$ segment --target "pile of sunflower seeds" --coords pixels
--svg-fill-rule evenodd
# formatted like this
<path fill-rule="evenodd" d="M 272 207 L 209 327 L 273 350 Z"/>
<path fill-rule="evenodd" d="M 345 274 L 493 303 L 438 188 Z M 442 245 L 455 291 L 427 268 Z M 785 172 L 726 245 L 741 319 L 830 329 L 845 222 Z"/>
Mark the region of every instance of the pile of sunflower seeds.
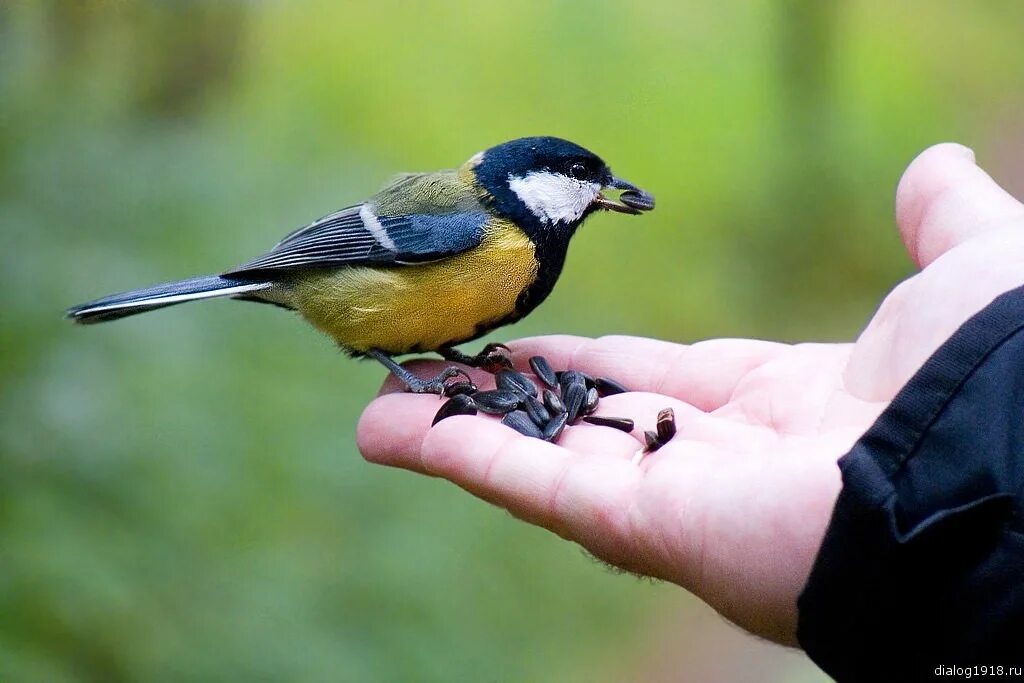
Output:
<path fill-rule="evenodd" d="M 495 373 L 496 389 L 480 391 L 470 380 L 447 385 L 445 394 L 450 399 L 443 404 L 433 420 L 433 425 L 450 416 L 483 414 L 502 415 L 502 423 L 526 436 L 556 442 L 567 426 L 581 421 L 596 425 L 610 427 L 630 433 L 635 427 L 633 419 L 593 415 L 601 397 L 627 392 L 627 388 L 612 379 L 592 376 L 573 370 L 555 372 L 543 356 L 534 356 L 529 359 L 530 367 L 541 383 L 541 388 L 524 374 L 511 369 L 502 369 Z M 670 408 L 659 412 L 657 431 L 645 432 L 646 452 L 656 450 L 675 435 L 674 416 Z"/>

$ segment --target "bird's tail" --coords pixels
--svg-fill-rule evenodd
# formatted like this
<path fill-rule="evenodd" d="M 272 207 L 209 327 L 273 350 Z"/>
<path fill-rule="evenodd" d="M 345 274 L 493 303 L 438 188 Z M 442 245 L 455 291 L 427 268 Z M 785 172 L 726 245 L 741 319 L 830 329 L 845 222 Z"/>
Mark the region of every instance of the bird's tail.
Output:
<path fill-rule="evenodd" d="M 234 279 L 214 275 L 202 276 L 112 295 L 70 308 L 65 315 L 76 323 L 89 324 L 113 320 L 189 301 L 212 298 L 241 296 L 269 288 L 273 285 L 269 282 Z"/>

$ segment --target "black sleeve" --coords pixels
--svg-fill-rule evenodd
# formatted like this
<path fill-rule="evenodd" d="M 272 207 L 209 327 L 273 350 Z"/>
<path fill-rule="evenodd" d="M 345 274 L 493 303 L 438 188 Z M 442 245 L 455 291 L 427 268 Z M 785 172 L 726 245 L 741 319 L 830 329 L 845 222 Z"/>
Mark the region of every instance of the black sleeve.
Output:
<path fill-rule="evenodd" d="M 1024 291 L 1023 287 L 1004 294 L 963 325 L 922 367 L 852 450 L 839 461 L 843 485 L 815 564 L 799 599 L 798 640 L 812 659 L 838 681 L 930 680 L 963 679 L 937 667 L 972 667 L 971 676 L 984 676 L 983 667 L 1002 667 L 1004 681 L 1024 679 L 1024 340 Z"/>

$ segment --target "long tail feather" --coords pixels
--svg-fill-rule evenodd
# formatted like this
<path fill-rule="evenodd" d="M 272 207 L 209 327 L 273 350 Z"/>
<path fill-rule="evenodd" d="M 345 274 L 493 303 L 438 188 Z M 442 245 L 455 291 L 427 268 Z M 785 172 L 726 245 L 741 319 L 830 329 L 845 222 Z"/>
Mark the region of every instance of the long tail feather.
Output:
<path fill-rule="evenodd" d="M 80 324 L 89 324 L 113 320 L 189 301 L 219 297 L 229 297 L 247 294 L 272 287 L 272 283 L 228 278 L 214 275 L 197 277 L 127 292 L 116 294 L 70 308 L 67 312 L 67 317 Z"/>

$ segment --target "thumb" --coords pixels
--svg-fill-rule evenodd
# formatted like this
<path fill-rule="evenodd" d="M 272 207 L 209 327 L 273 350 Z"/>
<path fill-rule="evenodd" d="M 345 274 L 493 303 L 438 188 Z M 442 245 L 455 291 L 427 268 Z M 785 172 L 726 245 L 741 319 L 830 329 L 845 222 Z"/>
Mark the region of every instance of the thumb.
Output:
<path fill-rule="evenodd" d="M 954 246 L 992 229 L 1002 227 L 1007 219 L 1024 217 L 1024 206 L 1003 189 L 976 165 L 973 150 L 955 143 L 942 143 L 926 149 L 907 168 L 898 186 L 896 198 L 896 214 L 902 238 L 913 260 L 923 268 Z"/>

